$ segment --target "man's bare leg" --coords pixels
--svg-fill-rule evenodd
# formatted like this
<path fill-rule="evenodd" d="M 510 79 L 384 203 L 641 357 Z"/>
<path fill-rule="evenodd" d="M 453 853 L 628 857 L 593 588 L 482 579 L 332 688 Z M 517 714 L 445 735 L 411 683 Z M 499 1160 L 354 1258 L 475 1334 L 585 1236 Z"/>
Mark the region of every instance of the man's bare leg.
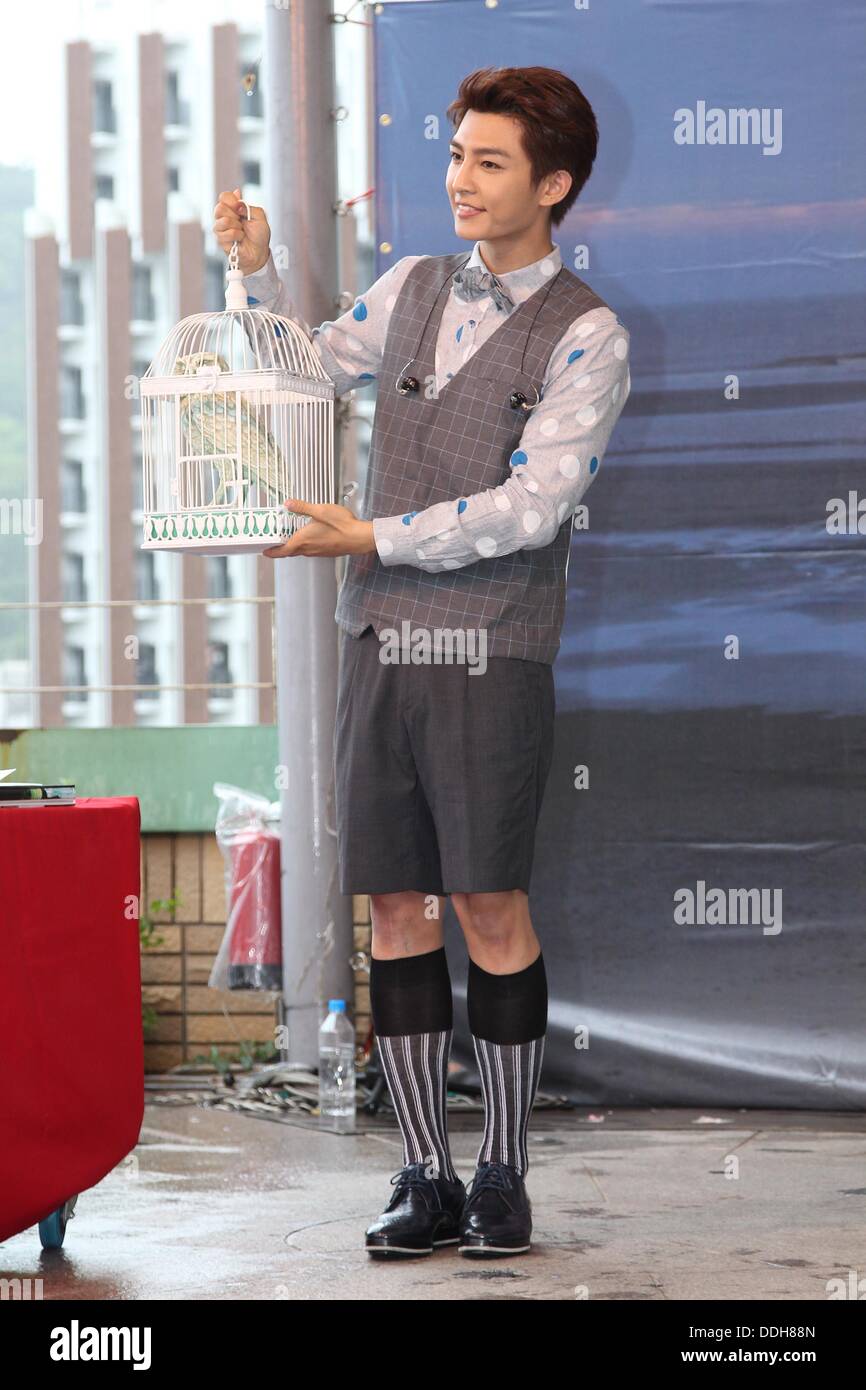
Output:
<path fill-rule="evenodd" d="M 370 896 L 372 928 L 372 954 L 377 959 L 390 959 L 421 954 L 440 948 L 443 944 L 442 921 L 446 899 L 435 894 L 425 894 L 418 892 L 401 892 Z"/>
<path fill-rule="evenodd" d="M 465 938 L 470 959 L 485 970 L 495 974 L 506 974 L 524 969 L 539 956 L 541 945 L 531 923 L 528 895 L 520 889 L 498 892 L 452 894 L 452 902 Z"/>

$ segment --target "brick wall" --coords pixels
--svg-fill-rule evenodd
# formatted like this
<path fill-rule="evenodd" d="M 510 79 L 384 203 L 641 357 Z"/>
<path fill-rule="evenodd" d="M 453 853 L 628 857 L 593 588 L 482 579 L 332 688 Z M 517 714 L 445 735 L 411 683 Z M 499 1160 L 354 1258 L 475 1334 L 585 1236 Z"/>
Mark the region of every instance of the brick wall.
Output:
<path fill-rule="evenodd" d="M 151 919 L 161 943 L 142 951 L 142 990 L 144 1003 L 156 1012 L 155 1027 L 145 1035 L 145 1070 L 160 1073 L 217 1047 L 224 1057 L 237 1057 L 240 1042 L 272 1043 L 277 1019 L 273 997 L 250 991 L 218 991 L 206 985 L 225 929 L 225 896 L 222 858 L 213 833 L 142 834 L 142 915 Z M 355 975 L 354 1019 L 358 1041 L 365 1039 L 370 1023 L 369 992 L 366 972 Z M 353 898 L 354 951 L 370 951 L 369 898 Z M 152 901 L 178 899 L 175 912 L 150 912 Z"/>

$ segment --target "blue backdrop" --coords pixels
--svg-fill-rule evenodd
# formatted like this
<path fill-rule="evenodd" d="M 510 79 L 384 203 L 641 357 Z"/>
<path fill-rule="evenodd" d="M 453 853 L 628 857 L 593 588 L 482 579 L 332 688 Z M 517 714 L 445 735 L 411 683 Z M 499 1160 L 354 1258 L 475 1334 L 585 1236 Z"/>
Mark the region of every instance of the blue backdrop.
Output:
<path fill-rule="evenodd" d="M 601 4 L 420 0 L 385 4 L 375 19 L 377 275 L 403 255 L 472 249 L 455 234 L 444 188 L 451 128 L 444 113 L 463 75 L 480 66 L 540 64 L 564 69 L 587 93 L 600 123 L 600 146 L 592 178 L 555 236 L 566 263 L 610 304 L 630 330 L 632 391 L 587 502 L 590 528 L 572 535 L 566 624 L 556 671 L 556 749 L 538 836 L 530 907 L 547 963 L 551 1015 L 541 1087 L 587 1102 L 861 1108 L 866 1094 L 863 1029 L 866 1007 L 866 723 L 865 517 L 835 530 L 827 525 L 833 498 L 865 497 L 864 436 L 866 201 L 862 94 L 866 87 L 866 19 L 860 0 L 711 0 L 623 0 Z M 765 122 L 760 140 L 676 140 L 689 111 L 698 130 L 710 109 L 758 108 Z M 446 942 L 456 992 L 454 1056 L 475 1069 L 465 1014 L 465 949 L 450 906 Z M 680 896 L 701 898 L 701 883 L 724 898 L 725 917 L 689 923 L 676 911 Z"/>

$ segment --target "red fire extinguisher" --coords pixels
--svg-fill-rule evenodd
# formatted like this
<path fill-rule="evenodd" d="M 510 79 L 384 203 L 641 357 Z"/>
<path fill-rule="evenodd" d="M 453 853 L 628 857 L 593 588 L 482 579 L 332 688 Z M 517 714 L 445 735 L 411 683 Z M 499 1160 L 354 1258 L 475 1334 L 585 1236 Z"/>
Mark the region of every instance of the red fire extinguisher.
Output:
<path fill-rule="evenodd" d="M 228 925 L 230 933 L 228 989 L 282 990 L 280 854 L 279 832 L 263 828 L 238 832 L 231 845 L 231 884 Z"/>

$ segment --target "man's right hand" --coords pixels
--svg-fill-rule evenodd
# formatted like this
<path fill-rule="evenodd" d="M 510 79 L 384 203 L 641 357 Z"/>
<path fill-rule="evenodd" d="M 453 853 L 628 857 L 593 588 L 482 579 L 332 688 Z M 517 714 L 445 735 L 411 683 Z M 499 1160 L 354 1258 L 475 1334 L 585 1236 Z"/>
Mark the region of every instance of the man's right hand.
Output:
<path fill-rule="evenodd" d="M 228 256 L 234 241 L 238 242 L 238 264 L 244 275 L 248 275 L 264 266 L 269 258 L 270 229 L 263 208 L 243 203 L 239 189 L 221 192 L 214 211 L 213 231 L 220 246 Z M 239 214 L 242 204 L 249 213 L 249 220 Z"/>

